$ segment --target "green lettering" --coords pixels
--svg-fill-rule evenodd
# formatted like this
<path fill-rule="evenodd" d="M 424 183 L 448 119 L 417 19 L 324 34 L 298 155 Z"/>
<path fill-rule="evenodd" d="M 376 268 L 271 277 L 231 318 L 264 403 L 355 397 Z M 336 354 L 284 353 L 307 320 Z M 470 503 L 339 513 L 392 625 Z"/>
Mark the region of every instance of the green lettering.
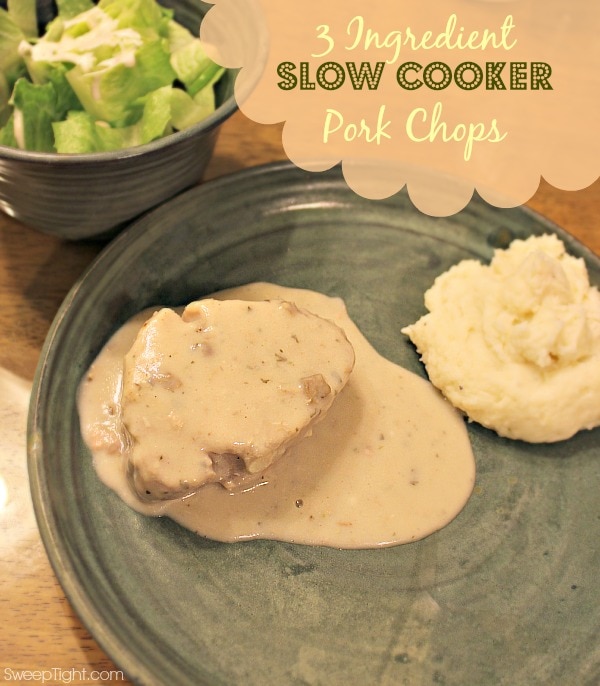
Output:
<path fill-rule="evenodd" d="M 362 62 L 358 71 L 354 62 L 345 62 L 354 90 L 361 90 L 366 80 L 368 90 L 377 90 L 385 64 L 384 62 L 377 62 L 374 71 L 369 62 Z"/>
<path fill-rule="evenodd" d="M 283 79 L 283 80 L 277 83 L 278 87 L 283 90 L 291 90 L 295 88 L 297 84 L 297 77 L 292 72 L 296 68 L 294 63 L 290 62 L 281 62 L 277 68 L 277 75 Z"/>
<path fill-rule="evenodd" d="M 527 62 L 510 62 L 510 86 L 511 90 L 527 90 Z"/>
<path fill-rule="evenodd" d="M 318 84 L 324 89 L 329 90 L 336 90 L 342 86 L 345 80 L 345 72 L 343 68 L 339 63 L 333 62 L 328 62 L 321 64 L 317 70 L 316 76 Z M 333 81 L 327 80 L 326 75 L 332 71 L 335 73 L 335 77 Z"/>
<path fill-rule="evenodd" d="M 539 90 L 540 88 L 544 90 L 553 90 L 548 78 L 551 76 L 552 72 L 551 66 L 549 64 L 542 62 L 531 62 L 531 90 Z"/>
<path fill-rule="evenodd" d="M 309 62 L 300 62 L 300 73 L 301 71 L 300 80 L 300 90 L 315 90 L 315 83 L 309 80 Z"/>
<path fill-rule="evenodd" d="M 441 90 L 447 88 L 452 81 L 452 72 L 449 66 L 442 62 L 432 62 L 425 67 L 423 74 L 425 84 L 432 90 Z M 442 79 L 439 81 L 434 79 L 432 75 L 436 72 L 442 72 Z"/>
<path fill-rule="evenodd" d="M 459 64 L 454 73 L 455 82 L 462 90 L 473 90 L 479 87 L 483 80 L 483 71 L 479 65 L 473 62 L 464 62 Z M 469 71 L 473 72 L 473 76 L 472 80 L 465 80 L 464 73 Z"/>
<path fill-rule="evenodd" d="M 419 72 L 423 67 L 418 63 L 410 61 L 402 64 L 398 69 L 396 74 L 396 78 L 399 85 L 406 90 L 415 90 L 423 86 L 423 81 L 417 78 L 411 81 L 407 80 L 406 75 L 407 71 L 412 71 Z"/>
<path fill-rule="evenodd" d="M 506 90 L 506 86 L 501 77 L 501 73 L 507 62 L 486 62 L 486 90 Z"/>

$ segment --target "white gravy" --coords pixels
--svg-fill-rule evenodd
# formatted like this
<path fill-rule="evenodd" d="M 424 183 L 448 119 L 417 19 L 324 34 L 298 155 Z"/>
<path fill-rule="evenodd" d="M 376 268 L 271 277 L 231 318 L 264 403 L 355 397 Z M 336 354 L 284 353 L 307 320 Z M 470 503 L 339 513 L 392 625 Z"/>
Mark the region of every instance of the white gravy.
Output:
<path fill-rule="evenodd" d="M 78 401 L 83 438 L 92 451 L 96 470 L 101 480 L 133 508 L 147 515 L 167 516 L 204 537 L 225 542 L 261 538 L 340 548 L 372 548 L 416 541 L 444 527 L 461 511 L 471 494 L 475 477 L 475 462 L 463 418 L 429 382 L 381 357 L 364 337 L 347 314 L 342 300 L 308 290 L 292 289 L 265 283 L 255 283 L 210 295 L 215 298 L 251 300 L 282 299 L 339 324 L 355 349 L 356 363 L 349 380 L 324 419 L 315 426 L 312 434 L 290 448 L 289 452 L 264 471 L 258 484 L 246 490 L 230 491 L 217 484 L 208 484 L 191 496 L 171 501 L 144 503 L 135 496 L 126 476 L 125 442 L 120 425 L 119 399 L 121 390 L 123 360 L 148 312 L 139 314 L 117 331 L 101 352 L 81 384 Z"/>

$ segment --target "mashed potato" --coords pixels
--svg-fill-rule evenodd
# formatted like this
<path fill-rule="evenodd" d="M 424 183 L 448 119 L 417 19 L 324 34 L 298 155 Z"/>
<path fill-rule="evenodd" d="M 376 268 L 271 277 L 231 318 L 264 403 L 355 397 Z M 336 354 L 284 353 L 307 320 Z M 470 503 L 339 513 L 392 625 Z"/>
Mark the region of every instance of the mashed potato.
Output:
<path fill-rule="evenodd" d="M 600 424 L 600 292 L 590 285 L 584 261 L 567 254 L 563 243 L 553 234 L 513 241 L 506 250 L 497 250 L 489 267 L 474 260 L 465 260 L 438 277 L 425 295 L 425 305 L 429 312 L 415 323 L 402 329 L 415 345 L 426 367 L 430 380 L 452 403 L 470 418 L 506 437 L 533 442 L 553 442 L 569 438 L 581 429 L 590 429 Z"/>

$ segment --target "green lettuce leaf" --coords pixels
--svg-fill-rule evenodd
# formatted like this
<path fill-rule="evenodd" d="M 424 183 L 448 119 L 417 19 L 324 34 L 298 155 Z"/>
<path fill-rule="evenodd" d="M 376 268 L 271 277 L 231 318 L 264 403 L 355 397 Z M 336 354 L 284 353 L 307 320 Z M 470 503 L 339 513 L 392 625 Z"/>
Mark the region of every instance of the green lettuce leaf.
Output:
<path fill-rule="evenodd" d="M 0 127 L 2 127 L 6 124 L 12 113 L 12 108 L 10 103 L 11 91 L 7 79 L 1 71 L 0 73 Z"/>
<path fill-rule="evenodd" d="M 11 18 L 27 38 L 33 39 L 38 37 L 38 28 L 37 19 L 36 0 L 8 0 L 7 5 L 8 12 Z"/>
<path fill-rule="evenodd" d="M 66 120 L 53 123 L 53 129 L 56 151 L 62 153 L 86 153 L 111 151 L 144 144 L 159 138 L 172 131 L 171 124 L 171 87 L 167 86 L 156 90 L 146 96 L 141 107 L 141 116 L 135 124 L 125 126 L 115 127 L 94 119 L 89 113 L 82 111 L 72 111 L 68 113 Z"/>
<path fill-rule="evenodd" d="M 172 19 L 168 23 L 168 34 L 167 36 L 169 44 L 169 49 L 171 53 L 175 52 L 189 43 L 194 41 L 195 39 L 191 32 L 185 27 Z"/>
<path fill-rule="evenodd" d="M 132 28 L 139 31 L 146 29 L 151 29 L 155 31 L 162 37 L 168 37 L 169 29 L 169 23 L 173 15 L 173 11 L 162 6 L 153 0 L 100 0 L 98 7 L 110 16 L 118 21 L 119 28 Z"/>
<path fill-rule="evenodd" d="M 96 124 L 89 114 L 82 111 L 76 112 L 69 112 L 66 119 L 52 124 L 54 139 L 55 150 L 60 153 L 82 153 L 97 152 L 101 150 L 101 142 L 96 131 Z"/>
<path fill-rule="evenodd" d="M 56 0 L 57 8 L 59 17 L 66 19 L 71 19 L 82 13 L 87 11 L 93 7 L 94 3 L 90 0 Z"/>
<path fill-rule="evenodd" d="M 141 143 L 139 136 L 139 126 L 133 126 L 114 128 L 104 122 L 99 122 L 84 111 L 69 112 L 66 119 L 53 124 L 56 151 L 60 153 L 75 154 L 81 154 L 112 151 L 138 145 Z"/>
<path fill-rule="evenodd" d="M 13 20 L 6 10 L 0 8 L 0 70 L 4 75 L 8 83 L 11 88 L 18 78 L 25 73 L 25 65 L 18 49 L 21 42 L 25 39 L 25 35 L 21 29 Z"/>
<path fill-rule="evenodd" d="M 186 89 L 191 96 L 195 96 L 199 91 L 211 84 L 222 75 L 224 69 L 212 61 L 206 54 L 200 40 L 196 38 L 191 40 L 172 52 L 171 57 L 171 64 L 179 80 L 185 85 Z"/>
<path fill-rule="evenodd" d="M 183 130 L 198 123 L 203 120 L 215 110 L 215 98 L 213 89 L 205 89 L 201 91 L 193 98 L 184 89 L 173 88 L 171 96 L 171 122 L 174 129 L 179 130 Z"/>
<path fill-rule="evenodd" d="M 175 74 L 170 64 L 168 50 L 163 40 L 156 40 L 142 46 L 135 54 L 135 64 L 131 67 L 121 63 L 112 67 L 96 69 L 86 72 L 78 65 L 66 73 L 66 77 L 84 108 L 94 117 L 117 125 L 126 120 L 133 102 L 156 89 L 173 83 Z"/>
<path fill-rule="evenodd" d="M 15 148 L 19 148 L 14 132 L 14 115 L 11 113 L 6 123 L 0 130 L 0 145 L 2 145 Z"/>
<path fill-rule="evenodd" d="M 169 129 L 171 120 L 171 94 L 173 90 L 171 86 L 165 86 L 150 93 L 145 99 L 143 113 L 139 122 L 140 132 L 140 139 L 142 143 L 147 143 L 164 136 Z"/>
<path fill-rule="evenodd" d="M 54 152 L 54 139 L 52 127 L 52 122 L 65 114 L 57 110 L 57 100 L 54 85 L 50 83 L 39 85 L 33 84 L 25 78 L 21 78 L 16 82 L 12 96 L 15 137 L 20 148 L 34 151 L 47 152 Z"/>
<path fill-rule="evenodd" d="M 35 61 L 26 56 L 25 60 L 31 80 L 34 84 L 43 84 L 49 82 L 53 84 L 56 92 L 56 104 L 58 112 L 66 112 L 72 110 L 81 110 L 82 106 L 77 96 L 73 90 L 67 78 L 67 73 L 71 67 L 63 63 L 55 62 Z"/>

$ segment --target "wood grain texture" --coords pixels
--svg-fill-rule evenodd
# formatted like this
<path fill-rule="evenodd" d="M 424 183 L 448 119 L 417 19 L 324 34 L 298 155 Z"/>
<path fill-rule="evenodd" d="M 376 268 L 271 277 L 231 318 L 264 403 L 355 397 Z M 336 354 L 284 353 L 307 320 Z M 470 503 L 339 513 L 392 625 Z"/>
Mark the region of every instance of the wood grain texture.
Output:
<path fill-rule="evenodd" d="M 60 587 L 48 562 L 36 525 L 28 490 L 25 450 L 25 424 L 27 408 L 27 394 L 47 331 L 63 298 L 103 246 L 100 242 L 68 243 L 36 232 L 0 213 L 0 398 L 4 414 L 0 418 L 4 432 L 0 447 L 0 502 L 4 491 L 4 506 L 0 511 L 0 683 L 16 682 L 13 670 L 65 670 L 71 684 L 128 683 L 124 677 L 106 656 L 74 614 Z M 214 157 L 205 174 L 206 180 L 260 164 L 286 158 L 281 142 L 281 126 L 263 126 L 250 121 L 239 112 L 224 125 L 220 133 Z M 575 192 L 560 191 L 543 182 L 529 205 L 561 226 L 598 254 L 600 250 L 600 180 L 586 189 Z"/>

